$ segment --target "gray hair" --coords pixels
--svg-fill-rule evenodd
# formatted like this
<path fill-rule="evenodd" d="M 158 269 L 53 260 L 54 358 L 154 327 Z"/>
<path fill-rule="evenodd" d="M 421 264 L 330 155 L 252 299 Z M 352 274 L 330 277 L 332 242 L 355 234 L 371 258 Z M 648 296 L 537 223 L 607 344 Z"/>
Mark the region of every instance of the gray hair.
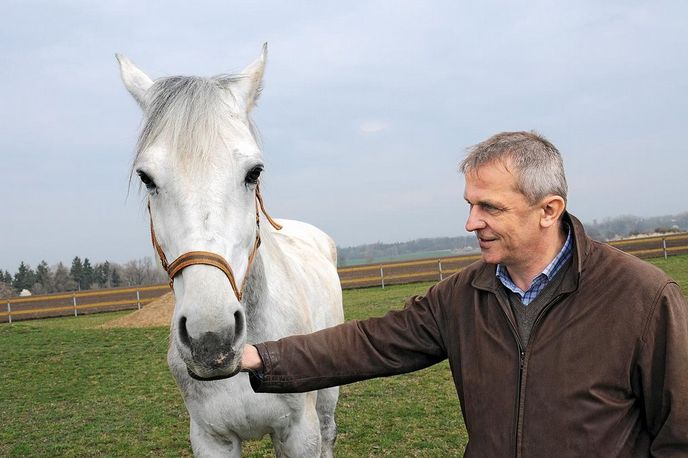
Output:
<path fill-rule="evenodd" d="M 480 143 L 469 148 L 465 157 L 459 165 L 459 170 L 464 174 L 472 173 L 485 165 L 498 161 L 513 167 L 516 175 L 517 185 L 517 190 L 523 194 L 532 205 L 549 195 L 556 195 L 562 197 L 566 202 L 568 189 L 561 155 L 554 145 L 541 135 L 534 131 L 528 132 L 505 132 L 499 133 Z"/>

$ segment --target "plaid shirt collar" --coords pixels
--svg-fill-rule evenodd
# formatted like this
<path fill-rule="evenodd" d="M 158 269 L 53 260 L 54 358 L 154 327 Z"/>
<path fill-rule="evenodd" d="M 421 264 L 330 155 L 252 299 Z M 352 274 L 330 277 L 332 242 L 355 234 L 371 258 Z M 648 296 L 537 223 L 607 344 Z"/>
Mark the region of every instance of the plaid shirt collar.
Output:
<path fill-rule="evenodd" d="M 521 290 L 512 280 L 505 266 L 498 264 L 496 270 L 496 275 L 500 281 L 505 287 L 519 296 L 523 304 L 527 305 L 534 300 L 550 281 L 568 261 L 572 256 L 572 249 L 573 245 L 571 228 L 565 222 L 567 231 L 567 237 L 563 247 L 557 255 L 545 269 L 538 276 L 534 278 L 529 289 L 526 291 Z"/>

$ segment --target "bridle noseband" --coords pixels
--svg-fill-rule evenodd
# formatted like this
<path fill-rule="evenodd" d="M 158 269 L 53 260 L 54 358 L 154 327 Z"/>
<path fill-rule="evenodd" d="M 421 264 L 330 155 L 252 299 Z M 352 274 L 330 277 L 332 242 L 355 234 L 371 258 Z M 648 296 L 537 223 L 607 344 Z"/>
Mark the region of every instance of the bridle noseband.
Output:
<path fill-rule="evenodd" d="M 241 301 L 250 271 L 258 249 L 261 243 L 260 232 L 260 210 L 264 214 L 270 224 L 277 230 L 282 229 L 282 226 L 272 219 L 266 211 L 264 205 L 260 192 L 259 185 L 257 185 L 255 194 L 256 206 L 256 235 L 252 249 L 249 255 L 247 268 L 242 283 L 238 286 L 232 269 L 228 262 L 221 256 L 212 252 L 202 251 L 192 251 L 184 253 L 177 257 L 173 262 L 168 264 L 166 257 L 156 238 L 149 201 L 148 206 L 150 221 L 150 227 L 152 243 L 160 259 L 163 269 L 168 273 L 170 280 L 169 284 L 172 289 L 175 276 L 185 268 L 189 266 L 197 264 L 213 266 L 221 270 L 227 277 L 237 299 Z"/>

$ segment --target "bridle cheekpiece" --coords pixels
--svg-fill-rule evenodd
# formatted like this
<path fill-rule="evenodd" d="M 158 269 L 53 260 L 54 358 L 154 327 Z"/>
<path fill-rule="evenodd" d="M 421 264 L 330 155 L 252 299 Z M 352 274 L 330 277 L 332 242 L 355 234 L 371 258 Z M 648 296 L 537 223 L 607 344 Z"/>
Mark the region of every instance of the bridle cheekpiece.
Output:
<path fill-rule="evenodd" d="M 253 246 L 248 258 L 248 263 L 242 283 L 238 287 L 233 271 L 231 267 L 224 257 L 214 253 L 206 251 L 191 251 L 182 254 L 169 264 L 164 252 L 157 241 L 153 224 L 151 209 L 149 199 L 148 208 L 150 220 L 150 227 L 152 243 L 160 259 L 163 268 L 167 273 L 170 279 L 169 285 L 172 288 L 175 276 L 185 268 L 192 265 L 207 265 L 215 267 L 221 270 L 227 278 L 237 299 L 241 302 L 248 277 L 258 249 L 261 243 L 260 232 L 260 211 L 264 214 L 270 224 L 277 230 L 282 229 L 282 226 L 271 218 L 265 209 L 259 186 L 257 184 L 255 193 L 256 207 L 256 235 Z"/>

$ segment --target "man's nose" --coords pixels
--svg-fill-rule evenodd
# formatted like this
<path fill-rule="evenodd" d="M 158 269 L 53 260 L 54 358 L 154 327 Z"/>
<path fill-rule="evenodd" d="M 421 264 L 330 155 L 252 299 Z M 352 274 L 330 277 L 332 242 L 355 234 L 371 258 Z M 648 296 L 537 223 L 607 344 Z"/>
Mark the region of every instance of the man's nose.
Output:
<path fill-rule="evenodd" d="M 484 220 L 480 218 L 477 214 L 477 209 L 474 207 L 470 209 L 468 218 L 466 222 L 465 227 L 466 231 L 471 232 L 482 229 L 486 226 Z"/>

